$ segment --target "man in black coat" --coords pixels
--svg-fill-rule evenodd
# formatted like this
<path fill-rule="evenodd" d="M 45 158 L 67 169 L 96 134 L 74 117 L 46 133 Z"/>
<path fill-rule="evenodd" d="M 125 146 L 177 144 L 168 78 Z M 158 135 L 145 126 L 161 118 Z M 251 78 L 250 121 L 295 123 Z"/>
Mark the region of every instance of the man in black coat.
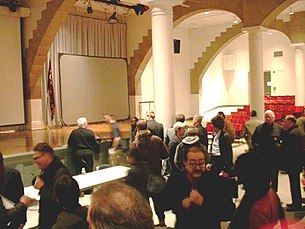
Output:
<path fill-rule="evenodd" d="M 259 153 L 268 160 L 271 172 L 271 178 L 272 186 L 276 192 L 277 191 L 278 185 L 278 178 L 280 158 L 281 152 L 280 153 L 281 147 L 281 142 L 283 138 L 284 134 L 284 130 L 281 125 L 275 123 L 275 116 L 273 111 L 267 110 L 265 113 L 265 122 L 257 126 L 253 134 L 252 139 L 252 143 L 255 151 Z"/>
<path fill-rule="evenodd" d="M 36 176 L 34 186 L 37 189 L 39 189 L 40 200 L 39 201 L 39 228 L 44 229 L 50 229 L 56 221 L 58 215 L 61 210 L 60 206 L 56 200 L 53 193 L 54 185 L 56 181 L 60 176 L 65 175 L 71 176 L 71 174 L 67 167 L 60 161 L 58 157 L 54 156 L 54 152 L 51 146 L 46 143 L 38 143 L 33 149 L 34 152 L 33 157 L 33 161 L 41 170 L 40 175 Z"/>
<path fill-rule="evenodd" d="M 163 124 L 160 123 L 155 120 L 155 113 L 152 111 L 151 111 L 147 113 L 147 123 L 148 129 L 152 134 L 160 137 L 163 142 L 164 139 L 164 129 Z"/>
<path fill-rule="evenodd" d="M 200 143 L 202 143 L 208 150 L 208 136 L 206 128 L 202 126 L 202 116 L 198 114 L 196 114 L 195 116 L 194 114 L 193 120 L 193 124 L 198 130 L 198 134 Z"/>
<path fill-rule="evenodd" d="M 88 123 L 86 117 L 82 117 L 77 120 L 78 128 L 73 130 L 70 135 L 68 141 L 68 145 L 70 153 L 71 152 L 75 170 L 76 174 L 80 174 L 83 167 L 88 172 L 89 172 L 93 171 L 94 157 L 94 153 L 97 153 L 99 148 L 98 144 L 96 140 L 97 136 L 93 133 L 94 132 L 86 127 L 88 127 Z"/>
<path fill-rule="evenodd" d="M 182 172 L 174 176 L 170 176 L 165 188 L 161 194 L 162 196 L 164 206 L 168 209 L 172 209 L 176 216 L 176 221 L 175 228 L 180 229 L 190 228 L 195 229 L 207 228 L 220 229 L 220 222 L 227 207 L 227 201 L 230 201 L 230 195 L 223 187 L 223 182 L 221 182 L 221 178 L 213 173 L 206 171 L 205 166 L 205 154 L 201 148 L 197 147 L 190 147 L 184 155 L 183 159 L 183 163 L 185 167 L 185 172 Z M 235 206 L 231 201 L 231 205 Z"/>
<path fill-rule="evenodd" d="M 284 155 L 283 159 L 285 163 L 284 167 L 288 174 L 289 178 L 291 195 L 292 199 L 292 203 L 287 205 L 287 211 L 295 211 L 302 210 L 302 199 L 300 185 L 300 173 L 302 170 L 302 162 L 303 154 L 302 143 L 302 139 L 304 135 L 304 131 L 296 125 L 296 118 L 292 115 L 287 115 L 285 118 L 285 127 L 287 131 L 283 140 L 282 146 L 282 150 Z"/>

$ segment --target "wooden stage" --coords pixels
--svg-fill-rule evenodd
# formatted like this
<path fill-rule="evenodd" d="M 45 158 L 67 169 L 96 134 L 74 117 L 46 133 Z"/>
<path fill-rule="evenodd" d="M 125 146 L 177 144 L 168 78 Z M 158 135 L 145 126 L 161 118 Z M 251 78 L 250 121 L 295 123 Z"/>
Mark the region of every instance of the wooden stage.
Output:
<path fill-rule="evenodd" d="M 62 146 L 67 145 L 67 141 L 70 134 L 72 130 L 78 128 L 75 124 L 74 126 L 69 126 L 54 128 L 47 128 L 42 130 L 24 131 L 5 131 L 0 133 L 0 151 L 5 155 L 18 154 L 32 151 L 33 146 L 40 142 L 46 142 L 53 147 L 58 147 Z M 89 124 L 88 128 L 101 137 L 106 139 L 111 137 L 111 124 L 101 123 L 99 124 Z M 130 125 L 129 121 L 122 121 L 118 122 L 121 133 L 121 138 L 129 138 Z"/>

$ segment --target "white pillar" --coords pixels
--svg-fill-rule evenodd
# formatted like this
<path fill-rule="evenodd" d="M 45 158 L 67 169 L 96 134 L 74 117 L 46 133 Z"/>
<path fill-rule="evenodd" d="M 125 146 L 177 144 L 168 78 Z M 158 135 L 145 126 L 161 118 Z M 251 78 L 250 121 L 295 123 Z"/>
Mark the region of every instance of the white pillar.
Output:
<path fill-rule="evenodd" d="M 250 106 L 251 110 L 256 110 L 257 114 L 260 119 L 264 120 L 264 83 L 263 60 L 263 54 L 262 35 L 263 27 L 259 26 L 249 27 L 244 30 L 248 32 L 249 52 L 249 61 L 250 71 L 249 75 L 250 79 L 249 81 L 250 87 L 249 86 L 250 94 L 249 92 L 250 98 Z"/>
<path fill-rule="evenodd" d="M 151 8 L 152 36 L 152 53 L 153 63 L 154 85 L 154 96 L 155 106 L 156 120 L 163 123 L 165 130 L 170 127 L 173 123 L 175 112 L 174 86 L 173 65 L 173 11 L 172 9 L 174 5 L 183 3 L 183 0 L 147 0 Z"/>
<path fill-rule="evenodd" d="M 295 105 L 298 106 L 304 106 L 305 104 L 305 93 L 304 95 L 305 86 L 304 63 L 304 43 L 299 43 L 301 44 L 294 44 L 291 46 L 295 46 L 295 66 L 294 64 L 295 70 L 295 89 L 296 87 L 295 94 Z"/>

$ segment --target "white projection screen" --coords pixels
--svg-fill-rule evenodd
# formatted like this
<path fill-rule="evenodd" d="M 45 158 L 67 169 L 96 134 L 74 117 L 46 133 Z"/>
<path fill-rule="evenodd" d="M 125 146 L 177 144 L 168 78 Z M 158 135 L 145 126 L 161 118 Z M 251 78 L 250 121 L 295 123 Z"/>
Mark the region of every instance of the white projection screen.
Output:
<path fill-rule="evenodd" d="M 102 121 L 103 117 L 103 113 L 113 113 L 118 121 L 129 117 L 128 81 L 127 76 L 127 62 L 123 59 L 103 58 L 83 56 L 69 55 L 63 54 L 60 58 L 60 73 L 61 91 L 62 113 L 62 121 L 67 125 L 71 125 L 76 124 L 76 120 L 80 117 L 86 117 L 89 123 Z"/>
<path fill-rule="evenodd" d="M 1 53 L 0 60 L 0 83 L 1 87 L 0 92 L 0 126 L 7 126 L 9 125 L 24 124 L 25 122 L 24 105 L 23 88 L 22 73 L 22 64 L 21 43 L 20 22 L 20 18 L 14 17 L 0 16 L 0 35 L 1 33 L 0 46 Z"/>

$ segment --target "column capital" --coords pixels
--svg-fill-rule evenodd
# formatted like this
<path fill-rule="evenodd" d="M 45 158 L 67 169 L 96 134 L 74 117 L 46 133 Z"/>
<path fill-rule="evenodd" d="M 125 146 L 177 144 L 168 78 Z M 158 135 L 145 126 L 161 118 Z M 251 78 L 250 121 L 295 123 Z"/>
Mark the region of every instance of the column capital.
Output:
<path fill-rule="evenodd" d="M 266 32 L 269 30 L 265 27 L 261 26 L 254 26 L 252 27 L 247 27 L 242 29 L 243 32 L 251 33 Z"/>
<path fill-rule="evenodd" d="M 293 44 L 289 45 L 297 50 L 303 50 L 305 46 L 305 43 L 291 43 Z"/>

